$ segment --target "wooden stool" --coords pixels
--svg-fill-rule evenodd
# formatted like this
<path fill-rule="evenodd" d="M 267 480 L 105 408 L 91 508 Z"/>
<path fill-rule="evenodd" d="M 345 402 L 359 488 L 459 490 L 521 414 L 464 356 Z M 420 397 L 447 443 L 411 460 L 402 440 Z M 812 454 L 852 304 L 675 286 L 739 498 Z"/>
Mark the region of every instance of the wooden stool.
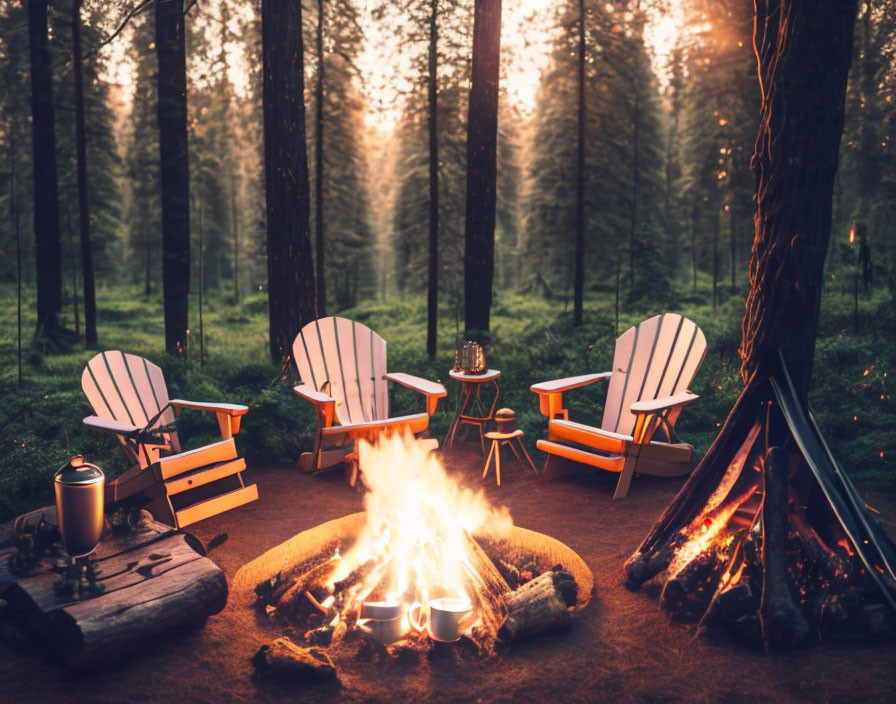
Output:
<path fill-rule="evenodd" d="M 515 430 L 509 433 L 491 432 L 485 432 L 484 437 L 492 441 L 491 446 L 481 478 L 486 479 L 493 455 L 495 459 L 497 486 L 500 486 L 501 480 L 501 471 L 500 454 L 502 446 L 509 446 L 518 460 L 524 462 L 517 448 L 521 450 L 533 471 L 537 477 L 538 472 L 523 444 L 521 438 L 524 434 L 522 430 Z"/>

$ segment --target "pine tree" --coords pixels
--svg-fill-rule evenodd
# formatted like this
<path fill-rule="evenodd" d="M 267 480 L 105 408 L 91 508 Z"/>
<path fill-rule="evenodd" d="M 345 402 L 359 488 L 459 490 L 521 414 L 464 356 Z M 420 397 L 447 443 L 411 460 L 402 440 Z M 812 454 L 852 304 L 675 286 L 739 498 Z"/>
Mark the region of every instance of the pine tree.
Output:
<path fill-rule="evenodd" d="M 755 58 L 751 56 L 752 6 L 733 0 L 693 0 L 689 3 L 687 27 L 675 52 L 682 65 L 676 69 L 683 77 L 676 100 L 680 100 L 682 195 L 692 234 L 692 268 L 695 275 L 702 262 L 708 258 L 713 275 L 714 296 L 721 277 L 721 237 L 723 225 L 727 226 L 729 247 L 729 271 L 732 289 L 737 288 L 737 270 L 747 262 L 754 183 L 750 163 L 758 121 L 759 94 L 755 74 Z M 711 233 L 714 246 L 709 254 L 703 245 L 708 239 L 706 233 Z"/>
<path fill-rule="evenodd" d="M 156 115 L 157 91 L 157 61 L 155 55 L 154 29 L 151 16 L 145 15 L 134 22 L 133 42 L 130 50 L 136 61 L 131 126 L 126 153 L 126 169 L 131 192 L 127 217 L 130 255 L 127 259 L 132 271 L 141 273 L 144 295 L 149 296 L 158 277 L 161 248 L 161 205 L 160 201 L 158 128 Z"/>
<path fill-rule="evenodd" d="M 316 317 L 316 291 L 309 228 L 310 195 L 309 191 L 305 124 L 302 19 L 302 5 L 294 0 L 262 0 L 263 90 L 267 225 L 270 350 L 272 359 L 278 363 L 289 356 L 292 343 L 301 328 Z"/>

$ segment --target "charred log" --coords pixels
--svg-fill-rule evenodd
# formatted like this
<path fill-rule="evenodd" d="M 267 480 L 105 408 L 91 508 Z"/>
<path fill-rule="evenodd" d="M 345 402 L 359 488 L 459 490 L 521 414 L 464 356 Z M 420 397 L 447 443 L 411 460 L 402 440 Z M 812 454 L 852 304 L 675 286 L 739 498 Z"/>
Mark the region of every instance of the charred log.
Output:
<path fill-rule="evenodd" d="M 787 473 L 789 462 L 788 452 L 780 448 L 771 448 L 766 455 L 764 478 L 764 500 L 762 512 L 762 535 L 763 587 L 759 613 L 764 645 L 767 651 L 774 646 L 787 645 L 800 642 L 808 632 L 808 625 L 794 598 L 794 587 L 788 571 L 787 539 L 788 525 L 788 500 Z"/>
<path fill-rule="evenodd" d="M 660 597 L 660 604 L 681 621 L 695 621 L 701 618 L 709 604 L 715 592 L 719 577 L 725 566 L 724 556 L 714 546 L 701 553 L 666 582 Z"/>

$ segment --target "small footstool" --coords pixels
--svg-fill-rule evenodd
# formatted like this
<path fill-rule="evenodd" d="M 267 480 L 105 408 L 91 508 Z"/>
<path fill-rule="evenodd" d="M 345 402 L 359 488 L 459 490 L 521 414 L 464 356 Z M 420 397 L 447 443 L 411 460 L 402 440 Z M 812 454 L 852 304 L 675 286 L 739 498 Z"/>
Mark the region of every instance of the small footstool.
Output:
<path fill-rule="evenodd" d="M 495 460 L 497 487 L 501 482 L 501 465 L 500 456 L 502 447 L 509 446 L 518 460 L 522 462 L 524 457 L 533 471 L 537 476 L 537 470 L 523 444 L 521 439 L 524 434 L 523 430 L 515 429 L 515 413 L 510 409 L 499 409 L 495 417 L 498 430 L 484 433 L 484 438 L 491 441 L 491 446 L 481 478 L 486 479 L 493 455 Z"/>

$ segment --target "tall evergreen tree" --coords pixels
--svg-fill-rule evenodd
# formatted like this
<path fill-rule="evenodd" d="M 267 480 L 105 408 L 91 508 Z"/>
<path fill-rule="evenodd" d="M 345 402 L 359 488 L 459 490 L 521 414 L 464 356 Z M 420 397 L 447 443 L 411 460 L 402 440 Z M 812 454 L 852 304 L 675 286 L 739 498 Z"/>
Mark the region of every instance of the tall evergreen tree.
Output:
<path fill-rule="evenodd" d="M 94 348 L 97 342 L 97 327 L 94 268 L 92 247 L 90 237 L 90 223 L 87 174 L 86 138 L 81 39 L 81 8 L 82 0 L 72 0 L 72 30 L 73 64 L 76 130 L 77 174 L 81 254 L 84 297 L 85 325 L 85 343 L 88 348 Z"/>
<path fill-rule="evenodd" d="M 157 109 L 159 129 L 161 201 L 162 208 L 163 274 L 166 352 L 180 357 L 186 353 L 186 342 L 190 281 L 190 189 L 187 126 L 185 30 L 184 0 L 167 0 L 156 4 L 155 19 L 156 50 L 158 59 L 158 98 Z"/>
<path fill-rule="evenodd" d="M 128 259 L 132 270 L 140 273 L 144 295 L 149 296 L 158 275 L 158 258 L 161 251 L 161 213 L 159 171 L 159 136 L 156 113 L 157 97 L 157 61 L 155 57 L 153 23 L 147 14 L 134 22 L 133 40 L 130 51 L 135 58 L 134 95 L 126 155 L 126 170 L 131 193 L 127 218 L 131 255 Z"/>

